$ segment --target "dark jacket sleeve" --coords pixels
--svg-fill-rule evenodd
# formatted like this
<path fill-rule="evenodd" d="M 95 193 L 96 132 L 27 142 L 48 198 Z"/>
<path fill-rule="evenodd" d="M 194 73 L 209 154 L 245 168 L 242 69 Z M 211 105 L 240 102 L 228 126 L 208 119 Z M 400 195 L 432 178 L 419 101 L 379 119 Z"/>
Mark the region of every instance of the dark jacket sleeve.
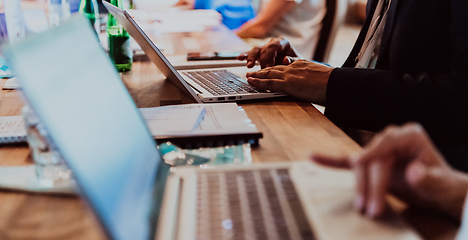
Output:
<path fill-rule="evenodd" d="M 338 68 L 333 71 L 329 79 L 327 90 L 327 101 L 326 116 L 339 126 L 356 128 L 374 131 L 382 130 L 388 124 L 401 124 L 411 121 L 421 122 L 433 139 L 440 141 L 459 141 L 468 140 L 468 1 L 462 0 L 451 0 L 450 5 L 450 15 L 451 21 L 449 27 L 451 53 L 446 59 L 425 59 L 429 63 L 425 70 L 414 73 L 408 73 L 389 70 L 375 70 L 347 68 Z M 446 64 L 447 68 L 434 69 L 430 66 L 434 61 Z"/>

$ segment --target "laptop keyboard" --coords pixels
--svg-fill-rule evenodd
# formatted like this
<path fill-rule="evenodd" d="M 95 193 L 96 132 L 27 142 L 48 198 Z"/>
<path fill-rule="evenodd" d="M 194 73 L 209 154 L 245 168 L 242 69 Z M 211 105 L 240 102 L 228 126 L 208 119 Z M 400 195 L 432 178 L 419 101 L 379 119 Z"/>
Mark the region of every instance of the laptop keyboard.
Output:
<path fill-rule="evenodd" d="M 315 239 L 293 184 L 290 178 L 288 169 L 268 169 L 264 170 L 249 170 L 218 172 L 206 172 L 198 174 L 197 222 L 197 239 L 201 240 L 218 239 L 231 239 L 235 240 L 252 239 L 264 240 L 268 239 L 275 240 L 298 239 Z"/>
<path fill-rule="evenodd" d="M 216 96 L 225 95 L 234 95 L 241 94 L 256 93 L 260 92 L 248 84 L 240 81 L 240 77 L 226 70 L 212 70 L 208 71 L 196 71 L 184 72 L 182 73 L 191 79 L 212 94 Z"/>

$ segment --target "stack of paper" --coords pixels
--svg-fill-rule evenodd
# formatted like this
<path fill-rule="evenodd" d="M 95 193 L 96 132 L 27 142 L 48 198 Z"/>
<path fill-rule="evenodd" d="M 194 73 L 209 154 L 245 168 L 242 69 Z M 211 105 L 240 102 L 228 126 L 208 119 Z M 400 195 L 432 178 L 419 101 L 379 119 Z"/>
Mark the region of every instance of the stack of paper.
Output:
<path fill-rule="evenodd" d="M 11 77 L 13 78 L 8 79 L 5 83 L 2 88 L 4 90 L 13 90 L 20 89 L 21 87 L 16 77 Z"/>
<path fill-rule="evenodd" d="M 221 23 L 222 17 L 219 13 L 213 10 L 195 10 L 185 11 L 174 8 L 169 9 L 165 9 L 161 11 L 132 10 L 128 10 L 130 15 L 131 15 L 144 31 L 151 35 L 159 36 L 162 33 L 189 32 L 199 32 L 204 31 L 206 27 L 218 26 Z"/>

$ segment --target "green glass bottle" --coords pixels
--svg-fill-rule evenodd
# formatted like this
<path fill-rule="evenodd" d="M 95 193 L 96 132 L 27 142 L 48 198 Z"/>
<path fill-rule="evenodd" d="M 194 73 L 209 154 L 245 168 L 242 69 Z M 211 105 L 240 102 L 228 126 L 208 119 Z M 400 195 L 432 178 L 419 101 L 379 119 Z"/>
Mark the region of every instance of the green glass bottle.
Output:
<path fill-rule="evenodd" d="M 79 13 L 86 17 L 90 22 L 91 25 L 98 35 L 100 32 L 100 27 L 99 14 L 98 5 L 96 0 L 81 0 L 79 9 Z"/>
<path fill-rule="evenodd" d="M 133 52 L 131 48 L 130 43 L 131 43 L 129 34 L 124 29 L 121 25 L 113 16 L 110 12 L 108 18 L 107 26 L 108 44 L 108 53 L 118 72 L 123 72 L 130 71 L 132 66 L 133 56 Z M 111 0 L 110 3 L 122 9 L 122 4 L 121 0 Z"/>

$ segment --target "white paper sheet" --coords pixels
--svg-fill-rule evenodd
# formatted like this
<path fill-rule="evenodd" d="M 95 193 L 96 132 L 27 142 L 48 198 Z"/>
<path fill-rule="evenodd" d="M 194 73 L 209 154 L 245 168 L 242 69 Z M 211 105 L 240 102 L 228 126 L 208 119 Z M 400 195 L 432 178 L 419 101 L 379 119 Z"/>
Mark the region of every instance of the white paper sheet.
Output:
<path fill-rule="evenodd" d="M 204 31 L 206 27 L 218 26 L 221 23 L 222 17 L 219 13 L 213 10 L 196 10 L 184 11 L 177 8 L 165 8 L 160 10 L 128 10 L 129 13 L 142 28 L 149 34 L 158 35 L 162 33 L 194 32 L 199 32 Z"/>
<path fill-rule="evenodd" d="M 197 109 L 205 109 L 206 112 L 202 120 L 198 125 L 197 128 L 192 131 L 172 131 L 177 128 L 177 124 L 172 124 L 172 130 L 170 133 L 167 128 L 161 129 L 166 131 L 161 131 L 150 128 L 153 136 L 185 136 L 189 134 L 196 136 L 224 134 L 247 133 L 259 132 L 258 131 L 248 118 L 243 109 L 238 107 L 237 103 L 214 103 L 210 104 L 194 104 L 178 105 L 155 108 L 149 108 L 141 109 L 144 117 L 148 123 L 149 122 L 154 121 L 148 117 L 160 114 L 164 114 L 163 118 L 167 118 L 167 114 L 171 114 L 175 113 L 187 116 L 191 114 L 185 113 Z M 173 111 L 172 113 L 168 111 Z"/>
<path fill-rule="evenodd" d="M 21 88 L 21 87 L 16 77 L 11 77 L 13 78 L 8 79 L 5 83 L 2 88 L 4 90 L 16 90 Z"/>
<path fill-rule="evenodd" d="M 202 120 L 205 115 L 206 110 L 202 107 L 198 108 L 186 108 L 175 106 L 163 106 L 165 107 L 147 108 L 139 108 L 150 130 L 153 135 L 164 135 L 168 133 L 189 133 L 196 129 L 199 124 Z"/>

